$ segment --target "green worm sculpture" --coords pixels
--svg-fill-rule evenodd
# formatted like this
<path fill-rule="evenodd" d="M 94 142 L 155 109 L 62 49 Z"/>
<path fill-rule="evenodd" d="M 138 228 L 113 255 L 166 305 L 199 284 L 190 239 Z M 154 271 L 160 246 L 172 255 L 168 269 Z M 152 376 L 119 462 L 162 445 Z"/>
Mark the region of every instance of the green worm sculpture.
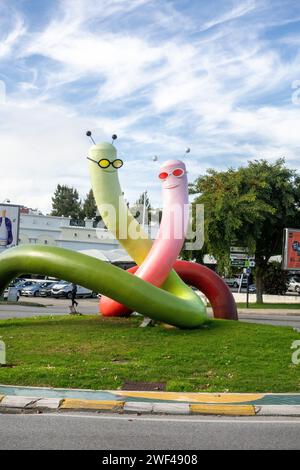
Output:
<path fill-rule="evenodd" d="M 183 328 L 196 328 L 203 324 L 207 319 L 205 306 L 196 294 L 182 282 L 175 272 L 171 272 L 162 288 L 155 287 L 148 283 L 114 266 L 93 258 L 70 250 L 54 247 L 24 245 L 8 250 L 0 255 L 0 295 L 11 280 L 23 273 L 40 274 L 54 276 L 84 286 L 113 299 L 125 305 L 130 309 L 146 315 L 155 320 L 162 321 Z M 140 264 L 151 249 L 152 243 L 139 228 L 137 222 L 130 213 L 124 200 L 116 173 L 118 171 L 111 164 L 105 172 L 101 169 L 97 173 L 98 167 L 90 161 L 92 184 L 96 199 L 99 205 L 105 204 L 108 210 L 110 205 L 116 209 L 115 223 L 110 216 L 103 215 L 104 221 L 135 260 Z M 89 158 L 99 160 L 104 157 L 108 159 L 110 163 L 116 160 L 116 150 L 112 145 L 105 143 L 92 147 Z M 135 240 L 131 238 L 122 239 L 121 227 L 118 221 L 123 220 L 131 230 L 136 223 L 136 230 L 139 234 Z"/>
<path fill-rule="evenodd" d="M 206 315 L 193 304 L 184 299 L 178 298 L 172 294 L 153 286 L 117 267 L 83 254 L 56 247 L 34 246 L 22 245 L 8 250 L 0 256 L 0 293 L 4 290 L 11 280 L 23 273 L 39 274 L 58 277 L 83 286 L 96 292 L 100 292 L 109 297 L 127 306 L 131 309 L 146 315 L 155 320 L 162 321 L 183 328 L 197 328 L 206 320 Z"/>

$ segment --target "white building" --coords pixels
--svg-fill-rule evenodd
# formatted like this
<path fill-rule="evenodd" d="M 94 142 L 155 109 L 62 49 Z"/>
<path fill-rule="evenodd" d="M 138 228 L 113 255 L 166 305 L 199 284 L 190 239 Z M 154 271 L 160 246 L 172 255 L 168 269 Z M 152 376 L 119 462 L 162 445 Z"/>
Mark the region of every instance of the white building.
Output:
<path fill-rule="evenodd" d="M 32 213 L 28 214 L 21 213 L 20 223 L 19 244 L 39 244 L 52 246 L 56 246 L 76 251 L 91 250 L 107 251 L 120 249 L 120 244 L 106 228 L 93 228 L 93 220 L 88 219 L 84 221 L 84 226 L 76 226 L 69 217 L 60 217 L 46 216 Z"/>
<path fill-rule="evenodd" d="M 114 263 L 128 267 L 133 261 L 112 234 L 100 224 L 95 228 L 91 219 L 86 219 L 82 226 L 77 225 L 75 221 L 68 217 L 63 217 L 45 216 L 29 209 L 28 213 L 21 212 L 19 238 L 19 244 L 34 244 L 60 247 L 83 253 L 108 262 Z M 151 232 L 155 238 L 157 232 L 157 228 Z M 148 226 L 144 229 L 149 233 Z"/>

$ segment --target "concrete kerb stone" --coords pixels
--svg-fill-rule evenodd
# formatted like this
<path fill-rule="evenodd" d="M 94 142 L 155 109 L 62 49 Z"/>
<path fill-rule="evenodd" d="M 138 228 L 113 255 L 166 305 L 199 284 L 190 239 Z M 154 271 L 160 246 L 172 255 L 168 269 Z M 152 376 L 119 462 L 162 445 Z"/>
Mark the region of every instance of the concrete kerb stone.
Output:
<path fill-rule="evenodd" d="M 260 406 L 255 406 L 255 409 L 256 415 L 261 416 L 300 416 L 300 405 L 262 405 Z"/>
<path fill-rule="evenodd" d="M 54 410 L 54 411 L 58 410 L 63 400 L 64 399 L 56 398 L 41 398 L 43 399 L 39 399 L 35 402 L 29 405 L 28 404 L 28 408 L 38 409 L 47 410 Z"/>
<path fill-rule="evenodd" d="M 197 403 L 190 401 L 185 402 L 171 401 L 158 401 L 144 400 L 134 401 L 131 397 L 128 401 L 128 397 L 121 399 L 102 400 L 64 398 L 62 397 L 44 398 L 37 396 L 0 395 L 0 412 L 5 413 L 49 412 L 87 411 L 100 413 L 105 412 L 123 414 L 182 415 L 216 415 L 239 416 L 300 416 L 300 403 L 296 402 L 289 404 L 288 400 L 295 397 L 283 394 L 282 395 L 285 399 L 286 403 L 281 400 L 281 404 L 259 404 L 253 399 L 252 405 L 248 395 L 246 393 L 244 402 L 237 403 L 231 402 L 226 395 L 223 402 L 214 403 L 209 401 L 201 403 Z M 279 398 L 274 394 L 274 399 Z M 269 398 L 268 393 L 264 396 Z"/>
<path fill-rule="evenodd" d="M 17 408 L 22 409 L 26 408 L 35 404 L 39 399 L 38 397 L 33 397 L 13 396 L 6 396 L 1 400 L 0 405 L 0 409 L 3 408 Z"/>

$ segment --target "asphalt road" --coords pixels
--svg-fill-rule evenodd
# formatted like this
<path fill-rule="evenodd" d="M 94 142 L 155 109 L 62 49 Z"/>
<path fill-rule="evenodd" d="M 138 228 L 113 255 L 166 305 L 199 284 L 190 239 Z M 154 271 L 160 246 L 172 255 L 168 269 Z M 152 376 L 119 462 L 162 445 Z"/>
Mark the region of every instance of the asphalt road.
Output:
<path fill-rule="evenodd" d="M 70 313 L 69 307 L 72 301 L 65 299 L 39 298 L 34 299 L 22 297 L 20 299 L 21 302 L 30 302 L 44 305 L 44 307 L 39 307 L 16 305 L 8 305 L 4 304 L 0 305 L 0 319 L 17 318 L 24 318 L 38 316 L 61 315 L 65 315 Z M 97 314 L 98 310 L 98 299 L 77 299 L 79 306 L 77 310 L 84 314 Z"/>
<path fill-rule="evenodd" d="M 78 413 L 75 414 L 0 415 L 0 449 L 55 449 L 144 450 L 191 450 L 214 449 L 300 449 L 300 418 L 260 418 L 256 417 L 242 418 L 197 417 L 160 417 L 103 415 Z"/>
<path fill-rule="evenodd" d="M 259 314 L 255 313 L 249 314 L 240 313 L 239 316 L 240 321 L 252 323 L 260 323 L 273 325 L 278 326 L 286 326 L 298 329 L 300 330 L 300 310 L 298 315 L 281 315 L 277 313 L 271 314 L 267 314 L 267 315 L 263 313 Z"/>
<path fill-rule="evenodd" d="M 54 299 L 50 298 L 46 299 L 40 298 L 32 300 L 32 299 L 21 298 L 22 301 L 31 301 L 40 303 L 45 305 L 45 307 L 32 307 L 17 305 L 0 305 L 0 319 L 19 318 L 23 318 L 39 316 L 60 315 L 64 315 L 69 313 L 69 309 L 70 301 L 65 299 Z M 243 309 L 239 316 L 241 321 L 270 324 L 274 325 L 289 326 L 295 328 L 300 329 L 300 310 L 289 313 L 288 309 L 285 314 L 284 314 L 277 310 L 271 313 L 269 309 L 267 314 L 256 309 L 250 310 Z M 78 310 L 84 314 L 97 314 L 98 310 L 98 299 L 78 299 L 79 305 Z"/>

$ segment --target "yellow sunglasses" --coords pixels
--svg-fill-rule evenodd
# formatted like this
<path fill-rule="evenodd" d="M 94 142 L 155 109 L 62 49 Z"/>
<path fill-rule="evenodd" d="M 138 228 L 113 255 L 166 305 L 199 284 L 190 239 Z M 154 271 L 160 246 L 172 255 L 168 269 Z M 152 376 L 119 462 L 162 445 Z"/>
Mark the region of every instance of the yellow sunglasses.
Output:
<path fill-rule="evenodd" d="M 111 162 L 110 160 L 106 159 L 102 159 L 99 161 L 94 160 L 88 157 L 86 158 L 91 161 L 92 161 L 98 165 L 100 167 L 104 169 L 109 168 L 110 164 L 111 165 L 116 169 L 120 169 L 123 165 L 123 161 L 121 159 L 117 159 Z"/>

